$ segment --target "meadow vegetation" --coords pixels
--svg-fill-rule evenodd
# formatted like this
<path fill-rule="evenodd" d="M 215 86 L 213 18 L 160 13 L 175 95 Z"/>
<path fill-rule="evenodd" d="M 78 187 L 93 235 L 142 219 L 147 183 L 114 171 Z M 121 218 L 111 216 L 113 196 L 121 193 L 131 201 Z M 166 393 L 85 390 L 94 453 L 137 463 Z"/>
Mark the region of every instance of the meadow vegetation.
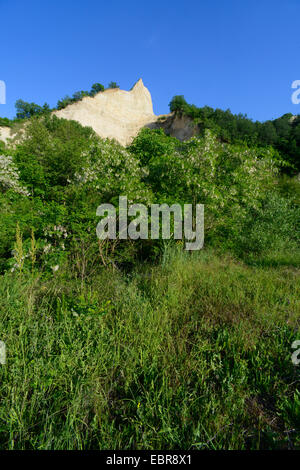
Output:
<path fill-rule="evenodd" d="M 299 367 L 291 362 L 292 342 L 299 338 L 300 298 L 299 268 L 300 184 L 296 175 L 283 173 L 292 159 L 270 145 L 253 145 L 246 139 L 224 139 L 216 129 L 207 129 L 187 142 L 181 142 L 159 130 L 143 129 L 129 147 L 125 148 L 114 141 L 100 139 L 90 128 L 45 113 L 31 118 L 22 139 L 1 148 L 0 165 L 0 339 L 7 345 L 7 364 L 0 366 L 0 449 L 300 449 L 300 418 Z M 118 203 L 119 195 L 126 195 L 131 203 L 203 203 L 205 207 L 205 245 L 203 250 L 191 253 L 184 250 L 185 240 L 123 240 L 99 241 L 96 236 L 96 209 L 102 203 Z"/>

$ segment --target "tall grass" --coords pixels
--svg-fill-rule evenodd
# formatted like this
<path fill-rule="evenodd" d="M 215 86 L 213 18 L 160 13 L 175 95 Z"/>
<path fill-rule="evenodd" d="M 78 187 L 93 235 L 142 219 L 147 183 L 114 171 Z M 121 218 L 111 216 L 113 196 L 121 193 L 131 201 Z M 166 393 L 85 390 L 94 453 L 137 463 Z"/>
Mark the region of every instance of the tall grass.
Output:
<path fill-rule="evenodd" d="M 73 279 L 71 266 L 46 280 L 37 274 L 5 273 L 0 282 L 0 306 L 1 312 L 0 339 L 6 342 L 8 363 L 0 368 L 0 448 L 5 449 L 249 449 L 300 448 L 300 419 L 299 368 L 291 362 L 291 344 L 299 335 L 300 292 L 298 268 L 248 266 L 229 257 L 217 256 L 208 251 L 191 255 L 169 249 L 165 252 L 163 265 L 157 266 L 141 266 L 129 275 L 106 269 L 81 283 Z"/>

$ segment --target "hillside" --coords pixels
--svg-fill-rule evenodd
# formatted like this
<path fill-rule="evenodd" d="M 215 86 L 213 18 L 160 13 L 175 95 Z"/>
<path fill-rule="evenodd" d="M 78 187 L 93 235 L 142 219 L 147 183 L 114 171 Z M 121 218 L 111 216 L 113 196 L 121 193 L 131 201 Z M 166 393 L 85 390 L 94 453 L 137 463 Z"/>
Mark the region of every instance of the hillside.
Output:
<path fill-rule="evenodd" d="M 4 127 L 0 127 L 0 140 L 7 141 L 7 139 L 12 137 L 11 130 L 11 129 L 12 128 L 3 126 Z"/>
<path fill-rule="evenodd" d="M 99 136 L 103 138 L 107 138 L 116 139 L 120 144 L 125 145 L 129 144 L 138 133 L 141 128 L 157 119 L 153 112 L 153 107 L 150 93 L 143 83 L 141 78 L 129 92 L 118 88 L 112 89 L 108 89 L 103 92 L 98 93 L 95 97 L 86 97 L 78 102 L 68 106 L 64 109 L 56 111 L 53 113 L 61 118 L 76 120 L 84 126 L 92 127 Z"/>
<path fill-rule="evenodd" d="M 158 129 L 162 128 L 166 134 L 181 141 L 185 141 L 196 135 L 204 135 L 205 129 L 210 129 L 223 142 L 232 143 L 244 142 L 251 146 L 267 147 L 272 146 L 278 153 L 278 158 L 284 162 L 285 171 L 295 175 L 300 172 L 300 115 L 285 114 L 276 119 L 263 122 L 255 121 L 242 114 L 234 114 L 229 110 L 214 109 L 208 106 L 200 107 L 187 103 L 182 95 L 174 96 L 169 104 L 171 113 L 158 116 L 154 115 L 151 95 L 149 91 L 144 85 L 140 78 L 130 91 L 121 90 L 117 85 L 105 89 L 99 82 L 93 85 L 91 91 L 79 91 L 74 93 L 72 98 L 67 96 L 57 102 L 57 107 L 51 109 L 46 102 L 43 107 L 33 103 L 27 103 L 22 100 L 16 102 L 16 117 L 13 121 L 6 118 L 0 118 L 0 140 L 6 141 L 17 133 L 31 117 L 51 113 L 57 117 L 75 121 L 86 127 L 90 127 L 102 138 L 114 139 L 120 144 L 124 146 L 130 145 L 142 128 Z"/>
<path fill-rule="evenodd" d="M 118 90 L 105 91 L 55 112 L 50 109 L 37 118 L 9 122 L 14 130 L 23 125 L 23 136 L 11 146 L 0 150 L 0 338 L 7 350 L 7 362 L 0 367 L 0 449 L 7 449 L 189 449 L 300 449 L 298 348 L 293 346 L 299 338 L 300 299 L 299 284 L 300 261 L 299 238 L 299 180 L 280 174 L 276 150 L 239 139 L 234 130 L 220 135 L 215 124 L 219 115 L 223 129 L 223 114 L 210 111 L 205 121 L 197 109 L 196 120 L 179 111 L 158 118 L 153 114 L 150 94 L 140 80 L 130 92 Z M 173 236 L 175 224 L 170 222 L 171 234 L 153 233 L 150 217 L 148 238 L 132 238 L 128 227 L 129 238 L 122 239 L 118 227 L 115 238 L 99 239 L 96 232 L 99 222 L 99 204 L 113 204 L 117 213 L 120 194 L 133 203 L 143 204 L 150 215 L 153 205 L 185 206 L 194 202 L 205 205 L 204 244 L 202 251 L 186 251 L 190 234 L 184 229 L 180 238 Z M 117 135 L 126 143 L 141 125 L 163 126 L 165 130 L 143 128 L 126 149 L 114 140 L 100 138 L 91 127 L 83 127 L 76 119 L 93 126 L 110 136 Z M 186 140 L 193 132 L 200 132 L 196 139 Z M 176 133 L 180 140 L 165 133 Z M 120 211 L 116 223 L 120 226 Z"/>
<path fill-rule="evenodd" d="M 157 119 L 153 112 L 152 99 L 150 93 L 143 83 L 140 78 L 129 92 L 118 88 L 108 89 L 95 95 L 94 97 L 85 97 L 81 100 L 68 106 L 63 109 L 54 111 L 53 114 L 57 115 L 58 117 L 76 121 L 85 126 L 92 127 L 100 137 L 114 139 L 123 145 L 128 145 L 138 133 L 140 129 L 148 124 L 155 122 Z M 12 129 L 4 126 L 0 128 L 0 139 L 5 141 L 12 136 Z"/>

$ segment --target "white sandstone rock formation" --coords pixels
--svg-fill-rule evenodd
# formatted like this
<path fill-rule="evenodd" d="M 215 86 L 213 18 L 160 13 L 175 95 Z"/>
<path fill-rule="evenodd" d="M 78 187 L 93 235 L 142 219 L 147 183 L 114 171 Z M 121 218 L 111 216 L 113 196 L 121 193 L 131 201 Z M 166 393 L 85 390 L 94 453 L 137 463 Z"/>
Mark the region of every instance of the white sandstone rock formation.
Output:
<path fill-rule="evenodd" d="M 8 138 L 11 138 L 11 128 L 9 127 L 4 127 L 0 126 L 0 140 L 6 142 Z"/>
<path fill-rule="evenodd" d="M 123 145 L 128 145 L 138 133 L 141 128 L 157 120 L 157 116 L 154 115 L 152 101 L 150 93 L 143 83 L 141 78 L 130 91 L 120 90 L 119 88 L 113 89 L 108 89 L 103 92 L 99 92 L 95 97 L 85 97 L 80 101 L 69 105 L 65 108 L 54 112 L 57 117 L 78 121 L 81 125 L 92 127 L 99 136 L 105 138 L 115 139 Z"/>
<path fill-rule="evenodd" d="M 81 125 L 92 127 L 100 137 L 114 139 L 125 146 L 131 143 L 134 138 L 144 126 L 154 129 L 163 128 L 166 133 L 178 138 L 180 140 L 187 140 L 198 133 L 198 126 L 193 123 L 191 118 L 178 116 L 173 113 L 160 116 L 156 116 L 153 112 L 152 99 L 150 93 L 143 83 L 141 78 L 133 87 L 130 91 L 120 90 L 119 88 L 106 90 L 97 94 L 93 97 L 85 97 L 80 101 L 70 104 L 64 109 L 52 111 L 54 114 L 60 118 L 78 121 Z M 24 130 L 24 124 L 20 124 L 12 129 L 8 127 L 0 127 L 0 140 L 6 141 L 10 138 L 21 137 Z"/>

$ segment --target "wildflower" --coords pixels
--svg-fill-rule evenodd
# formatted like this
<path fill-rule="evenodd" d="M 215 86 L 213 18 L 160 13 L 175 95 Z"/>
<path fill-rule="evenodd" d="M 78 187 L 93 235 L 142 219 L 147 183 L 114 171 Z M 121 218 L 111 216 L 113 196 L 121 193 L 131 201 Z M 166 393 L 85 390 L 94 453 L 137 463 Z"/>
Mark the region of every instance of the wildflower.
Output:
<path fill-rule="evenodd" d="M 51 244 L 47 244 L 49 245 L 44 246 L 43 251 L 45 254 L 49 253 L 49 252 L 51 248 Z"/>
<path fill-rule="evenodd" d="M 0 155 L 0 187 L 2 187 L 6 190 L 11 189 L 15 192 L 27 196 L 31 194 L 23 187 L 22 187 L 19 181 L 19 175 L 17 167 L 14 165 L 12 157 L 8 156 Z"/>

